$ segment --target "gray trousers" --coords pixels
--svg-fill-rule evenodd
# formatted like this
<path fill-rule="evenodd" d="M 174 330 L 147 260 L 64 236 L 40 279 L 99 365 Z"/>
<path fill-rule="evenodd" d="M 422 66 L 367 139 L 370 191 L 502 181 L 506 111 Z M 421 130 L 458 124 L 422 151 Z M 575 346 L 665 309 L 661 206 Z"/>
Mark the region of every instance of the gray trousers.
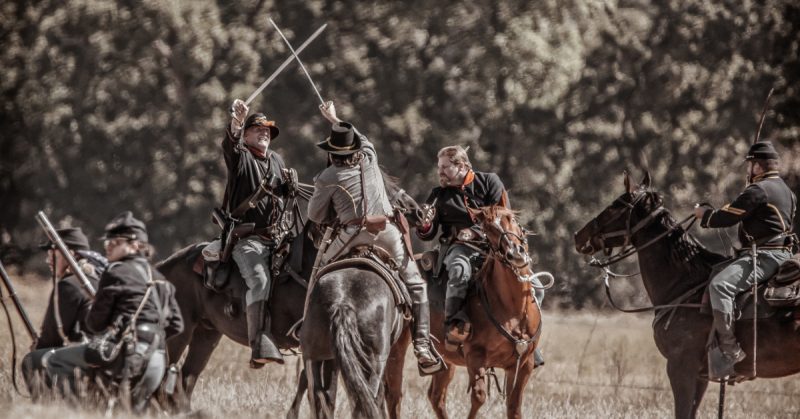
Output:
<path fill-rule="evenodd" d="M 260 301 L 268 301 L 271 283 L 271 266 L 272 242 L 260 237 L 256 235 L 252 235 L 241 239 L 234 246 L 231 254 L 234 260 L 237 264 L 248 289 L 245 295 L 245 300 L 247 306 Z"/>
<path fill-rule="evenodd" d="M 753 260 L 750 252 L 744 253 L 728 264 L 712 278 L 709 287 L 710 301 L 713 309 L 727 314 L 733 314 L 734 308 L 734 300 L 737 294 L 751 288 L 755 280 L 760 282 L 767 279 L 776 273 L 781 263 L 791 257 L 791 252 L 784 250 L 757 250 L 757 271 L 753 274 Z"/>
<path fill-rule="evenodd" d="M 407 253 L 403 244 L 403 239 L 399 229 L 393 223 L 387 223 L 386 228 L 377 234 L 373 234 L 358 226 L 345 226 L 332 241 L 322 256 L 321 264 L 325 264 L 334 256 L 338 257 L 348 252 L 353 247 L 361 245 L 375 245 L 385 249 L 394 260 L 399 264 L 401 276 L 408 290 L 413 303 L 427 303 L 427 285 L 420 273 L 416 262 Z"/>
<path fill-rule="evenodd" d="M 50 356 L 45 365 L 49 377 L 60 389 L 66 389 L 68 385 L 70 390 L 74 395 L 77 391 L 77 383 L 79 378 L 88 374 L 94 367 L 87 363 L 85 357 L 87 345 L 83 344 L 58 349 Z M 143 411 L 149 399 L 159 386 L 166 370 L 166 355 L 164 349 L 157 349 L 152 354 L 141 378 L 136 383 L 132 383 L 131 399 L 133 409 L 136 413 Z M 136 352 L 142 354 L 147 351 L 148 345 L 140 342 L 136 344 Z"/>
<path fill-rule="evenodd" d="M 478 251 L 470 247 L 460 243 L 453 243 L 448 249 L 443 262 L 446 267 L 448 275 L 448 279 L 446 291 L 446 298 L 458 298 L 465 299 L 469 288 L 469 284 L 472 277 L 472 260 L 479 255 Z M 536 287 L 532 288 L 533 295 L 540 307 L 544 297 L 544 289 L 541 288 L 541 282 L 537 278 L 532 282 Z"/>

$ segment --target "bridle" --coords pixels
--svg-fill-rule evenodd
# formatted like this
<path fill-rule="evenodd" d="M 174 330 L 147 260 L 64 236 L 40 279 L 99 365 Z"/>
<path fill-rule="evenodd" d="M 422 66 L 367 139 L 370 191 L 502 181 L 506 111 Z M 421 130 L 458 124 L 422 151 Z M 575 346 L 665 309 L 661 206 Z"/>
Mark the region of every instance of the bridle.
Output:
<path fill-rule="evenodd" d="M 627 202 L 618 197 L 614 202 L 621 202 L 628 209 L 618 213 L 600 226 L 596 216 L 590 223 L 595 231 L 601 231 L 605 227 L 622 217 L 626 216 L 625 228 L 592 236 L 589 240 L 589 246 L 591 250 L 595 250 L 591 242 L 595 239 L 600 240 L 601 248 L 597 251 L 602 251 L 608 258 L 603 261 L 594 258 L 588 264 L 597 267 L 606 267 L 614 264 L 646 248 L 668 235 L 688 222 L 690 224 L 683 230 L 689 230 L 696 219 L 693 214 L 642 245 L 636 246 L 632 244 L 633 235 L 647 227 L 668 210 L 661 204 L 633 226 L 631 225 L 634 210 L 640 201 L 652 196 L 653 191 L 646 189 L 641 189 L 635 193 L 632 200 Z M 608 247 L 605 240 L 621 236 L 625 239 L 621 249 L 616 255 L 610 255 L 615 246 Z"/>
<path fill-rule="evenodd" d="M 612 306 L 621 312 L 634 313 L 670 308 L 672 314 L 676 308 L 699 308 L 702 304 L 688 304 L 682 302 L 707 284 L 705 283 L 693 288 L 667 304 L 631 309 L 625 309 L 616 304 L 611 294 L 609 281 L 610 277 L 619 278 L 626 278 L 635 276 L 639 274 L 623 275 L 613 273 L 608 267 L 650 246 L 678 229 L 688 231 L 696 221 L 696 217 L 692 214 L 642 245 L 636 246 L 632 244 L 632 238 L 634 234 L 650 225 L 656 218 L 667 211 L 661 204 L 631 228 L 631 220 L 633 211 L 638 203 L 647 197 L 651 191 L 646 189 L 640 189 L 630 202 L 625 202 L 619 198 L 614 202 L 619 201 L 627 207 L 627 211 L 620 212 L 602 225 L 598 225 L 597 217 L 591 221 L 593 227 L 599 230 L 627 214 L 626 228 L 590 237 L 589 246 L 594 238 L 599 237 L 602 246 L 600 250 L 609 256 L 613 248 L 608 248 L 605 243 L 606 238 L 624 236 L 624 244 L 619 252 L 603 261 L 599 260 L 593 256 L 588 265 L 604 269 L 604 284 L 607 296 Z M 657 314 L 656 323 L 665 316 Z M 672 315 L 664 328 L 668 327 L 672 316 Z M 683 227 L 688 221 L 688 227 Z"/>
<path fill-rule="evenodd" d="M 531 259 L 528 253 L 528 242 L 523 229 L 523 236 L 512 231 L 505 230 L 500 223 L 501 218 L 499 215 L 491 222 L 500 232 L 500 237 L 496 246 L 487 238 L 487 242 L 489 249 L 489 254 L 491 255 L 512 271 L 519 282 L 530 282 L 532 274 L 532 272 L 526 275 L 521 273 L 522 269 L 531 265 Z M 509 249 L 519 246 L 510 239 L 512 238 L 517 239 L 523 250 L 523 262 L 518 264 L 508 257 L 509 253 Z"/>
<path fill-rule="evenodd" d="M 503 229 L 500 223 L 500 216 L 497 216 L 492 222 L 500 231 L 500 238 L 496 247 L 487 236 L 487 242 L 489 249 L 488 253 L 513 272 L 516 278 L 520 282 L 526 282 L 537 288 L 548 289 L 553 286 L 554 280 L 552 274 L 545 272 L 534 273 L 532 267 L 532 260 L 528 251 L 528 246 L 527 233 L 524 228 L 520 227 L 522 234 Z M 523 256 L 522 263 L 517 263 L 508 257 L 508 250 L 518 245 L 511 240 L 512 238 L 517 240 L 523 251 Z M 538 285 L 534 284 L 540 277 L 549 277 L 548 284 Z M 527 267 L 529 268 L 529 273 L 523 275 L 522 270 Z M 517 222 L 512 214 L 512 222 Z"/>
<path fill-rule="evenodd" d="M 554 285 L 554 276 L 548 272 L 533 273 L 532 262 L 528 252 L 528 244 L 526 230 L 518 225 L 512 212 L 510 216 L 512 224 L 519 226 L 522 234 L 504 229 L 500 223 L 502 217 L 497 214 L 491 224 L 500 231 L 500 237 L 496 246 L 487 238 L 487 242 L 490 254 L 513 272 L 517 280 L 522 283 L 528 282 L 531 287 L 547 289 Z M 516 387 L 519 369 L 523 356 L 527 354 L 531 344 L 539 340 L 543 323 L 539 321 L 536 331 L 527 339 L 521 339 L 516 337 L 502 324 L 496 319 L 491 307 L 484 285 L 478 281 L 478 294 L 486 315 L 501 335 L 513 344 L 515 353 L 517 358 L 515 371 L 511 389 Z M 516 263 L 508 257 L 510 253 L 508 249 L 517 248 L 518 245 L 522 248 L 524 257 L 522 263 Z M 545 285 L 535 285 L 539 277 L 549 277 L 550 281 Z M 521 270 L 527 266 L 529 270 L 529 274 L 522 274 Z M 512 242 L 511 238 L 517 239 L 519 244 Z M 538 305 L 538 301 L 533 303 Z"/>

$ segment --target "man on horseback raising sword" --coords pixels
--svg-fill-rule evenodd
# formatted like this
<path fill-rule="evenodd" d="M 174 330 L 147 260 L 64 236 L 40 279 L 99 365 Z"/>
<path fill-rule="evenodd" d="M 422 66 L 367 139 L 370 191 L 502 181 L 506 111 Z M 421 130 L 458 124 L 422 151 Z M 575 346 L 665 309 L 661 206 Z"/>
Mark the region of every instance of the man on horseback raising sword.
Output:
<path fill-rule="evenodd" d="M 779 176 L 779 156 L 770 141 L 755 142 L 750 148 L 745 159 L 747 163 L 748 185 L 735 200 L 719 209 L 712 209 L 708 204 L 696 206 L 695 213 L 703 228 L 722 228 L 739 224 L 738 236 L 742 247 L 735 258 L 712 278 L 709 287 L 710 300 L 713 311 L 713 326 L 722 356 L 719 362 L 719 371 L 729 371 L 732 376 L 733 366 L 744 359 L 746 355 L 736 340 L 734 322 L 734 300 L 736 295 L 769 278 L 776 273 L 782 262 L 791 257 L 791 248 L 793 244 L 792 226 L 796 205 L 796 197 Z"/>
<path fill-rule="evenodd" d="M 319 224 L 339 224 L 341 229 L 322 254 L 322 265 L 346 253 L 354 247 L 361 245 L 374 245 L 382 248 L 398 263 L 400 275 L 408 290 L 412 302 L 413 328 L 413 349 L 421 370 L 430 373 L 438 371 L 441 367 L 441 362 L 431 349 L 429 334 L 429 307 L 426 284 L 419 271 L 413 256 L 404 246 L 404 237 L 395 222 L 392 207 L 387 196 L 374 145 L 348 122 L 344 122 L 338 118 L 332 101 L 320 106 L 321 113 L 333 125 L 329 137 L 317 145 L 328 153 L 329 166 L 316 177 L 313 195 L 308 204 L 308 218 Z M 368 222 L 372 217 L 383 218 L 385 223 L 375 232 L 369 231 Z"/>
<path fill-rule="evenodd" d="M 457 347 L 469 337 L 471 330 L 471 324 L 464 310 L 465 304 L 475 261 L 480 257 L 480 247 L 487 241 L 480 227 L 470 211 L 489 206 L 498 205 L 510 208 L 506 190 L 498 175 L 494 173 L 474 171 L 465 148 L 457 145 L 442 148 L 438 154 L 438 172 L 440 186 L 434 188 L 422 208 L 421 226 L 416 231 L 420 238 L 427 241 L 433 240 L 441 229 L 440 244 L 440 253 L 448 275 L 445 304 L 445 322 L 446 344 L 451 347 Z M 537 366 L 545 364 L 538 347 L 535 352 L 535 362 Z M 543 289 L 534 287 L 536 300 L 540 304 L 543 297 Z M 439 262 L 433 269 L 438 274 Z"/>
<path fill-rule="evenodd" d="M 229 237 L 224 246 L 233 246 L 230 254 L 238 266 L 247 287 L 245 296 L 248 339 L 252 350 L 250 368 L 259 368 L 270 362 L 284 363 L 283 358 L 271 334 L 271 321 L 268 304 L 272 284 L 271 271 L 271 255 L 281 239 L 278 226 L 282 212 L 279 208 L 282 198 L 288 195 L 291 183 L 286 180 L 292 173 L 291 169 L 286 169 L 282 157 L 277 153 L 269 149 L 270 142 L 279 136 L 279 128 L 262 113 L 255 113 L 247 117 L 249 109 L 243 101 L 236 99 L 231 107 L 232 118 L 222 143 L 223 152 L 228 173 L 223 206 L 232 222 L 239 226 L 248 225 L 253 226 L 236 237 Z"/>

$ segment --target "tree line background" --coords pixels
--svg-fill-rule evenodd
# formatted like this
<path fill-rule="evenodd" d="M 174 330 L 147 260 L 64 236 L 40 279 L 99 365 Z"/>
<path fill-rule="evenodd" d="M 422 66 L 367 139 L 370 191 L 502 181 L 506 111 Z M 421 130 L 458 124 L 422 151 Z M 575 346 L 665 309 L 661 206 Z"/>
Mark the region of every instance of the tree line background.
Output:
<path fill-rule="evenodd" d="M 578 308 L 605 304 L 597 273 L 575 251 L 571 235 L 622 192 L 622 170 L 628 168 L 637 179 L 648 169 L 676 219 L 688 215 L 694 202 L 726 203 L 743 187 L 745 166 L 740 162 L 755 133 L 766 91 L 776 88 L 762 136 L 772 139 L 784 156 L 784 173 L 795 191 L 800 192 L 800 8 L 794 0 L 730 1 L 684 0 L 548 0 L 378 1 L 129 1 L 72 0 L 3 2 L 0 6 L 0 51 L 2 103 L 0 130 L 0 254 L 5 262 L 31 269 L 44 269 L 34 245 L 44 237 L 32 216 L 43 209 L 57 225 L 79 225 L 95 239 L 111 217 L 126 209 L 145 221 L 160 256 L 217 234 L 208 214 L 221 200 L 226 175 L 219 145 L 232 99 L 247 97 L 290 53 L 266 19 L 272 16 L 296 47 L 324 22 L 329 28 L 300 55 L 325 98 L 335 101 L 343 119 L 350 120 L 377 144 L 382 163 L 416 199 L 424 199 L 436 182 L 436 152 L 445 145 L 467 144 L 476 170 L 497 172 L 508 187 L 513 207 L 521 211 L 522 222 L 539 234 L 532 241 L 539 267 L 557 274 L 557 286 L 550 291 L 547 304 Z M 324 166 L 325 154 L 313 145 L 329 133 L 311 86 L 294 63 L 257 98 L 250 109 L 265 111 L 282 129 L 273 146 L 307 183 Z M 644 295 L 635 280 L 616 291 L 633 304 L 642 304 Z M 712 249 L 725 250 L 717 235 L 694 230 Z"/>

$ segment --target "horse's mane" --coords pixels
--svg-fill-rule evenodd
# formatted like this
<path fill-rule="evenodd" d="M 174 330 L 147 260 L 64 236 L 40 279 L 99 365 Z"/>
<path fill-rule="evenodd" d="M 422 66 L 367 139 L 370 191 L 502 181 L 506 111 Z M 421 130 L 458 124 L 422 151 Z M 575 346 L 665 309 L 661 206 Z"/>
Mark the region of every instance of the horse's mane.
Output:
<path fill-rule="evenodd" d="M 384 187 L 387 192 L 387 194 L 391 196 L 394 193 L 403 189 L 400 185 L 400 180 L 399 178 L 389 174 L 386 170 L 384 166 L 379 165 L 380 172 L 382 176 L 384 184 Z"/>
<path fill-rule="evenodd" d="M 481 210 L 484 214 L 489 214 L 493 211 L 496 215 L 501 217 L 505 216 L 516 217 L 519 213 L 519 211 L 510 209 L 504 206 L 500 205 L 495 205 L 493 206 L 482 207 Z"/>
<path fill-rule="evenodd" d="M 687 231 L 682 228 L 677 228 L 670 234 L 665 239 L 670 250 L 668 261 L 673 268 L 677 271 L 682 272 L 688 277 L 692 277 L 697 276 L 694 281 L 703 281 L 707 279 L 712 266 L 725 260 L 725 256 L 711 251 L 702 244 L 692 235 Z M 668 229 L 676 227 L 678 223 L 667 210 L 665 216 L 659 218 L 658 222 L 663 228 Z"/>

